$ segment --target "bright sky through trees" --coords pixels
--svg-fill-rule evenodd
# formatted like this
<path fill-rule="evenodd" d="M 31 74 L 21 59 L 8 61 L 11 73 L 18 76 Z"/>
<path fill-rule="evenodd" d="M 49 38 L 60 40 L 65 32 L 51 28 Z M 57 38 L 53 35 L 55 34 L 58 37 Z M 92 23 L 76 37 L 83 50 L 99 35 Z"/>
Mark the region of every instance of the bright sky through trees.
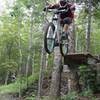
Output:
<path fill-rule="evenodd" d="M 1 15 L 6 12 L 7 9 L 7 5 L 12 6 L 15 0 L 0 0 L 0 15 Z"/>
<path fill-rule="evenodd" d="M 0 16 L 2 14 L 6 7 L 5 4 L 5 0 L 0 0 Z"/>

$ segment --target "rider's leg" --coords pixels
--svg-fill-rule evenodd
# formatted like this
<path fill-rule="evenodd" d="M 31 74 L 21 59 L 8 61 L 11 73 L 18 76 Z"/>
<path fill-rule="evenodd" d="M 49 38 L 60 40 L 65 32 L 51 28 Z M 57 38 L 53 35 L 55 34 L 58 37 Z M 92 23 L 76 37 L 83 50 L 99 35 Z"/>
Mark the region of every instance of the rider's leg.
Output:
<path fill-rule="evenodd" d="M 72 22 L 73 21 L 69 18 L 64 18 L 63 21 L 64 26 L 63 27 L 63 32 L 65 32 L 66 33 L 69 27 Z"/>
<path fill-rule="evenodd" d="M 67 31 L 69 27 L 69 25 L 68 24 L 64 24 L 63 31 L 63 32 L 67 32 Z"/>

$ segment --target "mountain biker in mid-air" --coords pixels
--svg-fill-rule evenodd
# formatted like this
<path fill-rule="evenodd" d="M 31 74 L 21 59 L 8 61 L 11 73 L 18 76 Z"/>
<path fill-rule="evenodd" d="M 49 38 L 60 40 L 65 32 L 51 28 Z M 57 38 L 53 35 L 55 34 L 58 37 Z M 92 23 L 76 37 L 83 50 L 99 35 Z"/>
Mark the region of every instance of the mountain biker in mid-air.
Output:
<path fill-rule="evenodd" d="M 67 9 L 69 10 L 65 13 L 61 13 L 60 15 L 61 21 L 60 21 L 63 26 L 63 32 L 66 33 L 67 33 L 67 31 L 74 18 L 75 7 L 74 3 L 70 3 L 65 0 L 58 0 L 60 1 L 56 4 L 52 4 L 54 5 L 50 4 L 48 6 L 44 8 L 44 10 L 49 9 L 60 9 L 58 8 L 63 9 Z"/>

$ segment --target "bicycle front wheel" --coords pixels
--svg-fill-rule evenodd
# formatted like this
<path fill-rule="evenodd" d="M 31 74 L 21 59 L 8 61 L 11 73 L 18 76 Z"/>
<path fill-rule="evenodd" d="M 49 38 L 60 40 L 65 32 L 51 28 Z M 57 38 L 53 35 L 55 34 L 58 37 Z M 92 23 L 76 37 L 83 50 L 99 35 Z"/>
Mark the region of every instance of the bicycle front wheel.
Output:
<path fill-rule="evenodd" d="M 60 53 L 61 51 L 62 56 L 66 56 L 68 53 L 68 51 L 69 41 L 67 33 L 65 37 L 61 36 L 60 49 Z"/>
<path fill-rule="evenodd" d="M 55 32 L 55 27 L 53 23 L 51 21 L 47 26 L 44 36 L 44 46 L 45 50 L 48 54 L 52 53 L 54 48 L 55 40 L 54 33 L 55 35 L 54 30 Z"/>

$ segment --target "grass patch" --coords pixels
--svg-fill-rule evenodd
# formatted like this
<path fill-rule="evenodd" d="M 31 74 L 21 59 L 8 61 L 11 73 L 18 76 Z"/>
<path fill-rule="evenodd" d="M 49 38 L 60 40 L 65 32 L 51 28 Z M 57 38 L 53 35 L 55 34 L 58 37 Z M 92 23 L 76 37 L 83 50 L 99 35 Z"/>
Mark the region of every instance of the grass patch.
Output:
<path fill-rule="evenodd" d="M 22 90 L 27 88 L 26 80 L 25 76 L 24 78 L 21 78 L 21 82 L 18 78 L 18 81 L 17 79 L 15 83 L 10 83 L 12 84 L 0 86 L 0 94 L 5 94 L 14 93 L 18 93 L 19 91 L 19 87 L 21 87 L 21 91 Z M 38 75 L 40 74 L 36 73 L 32 76 L 28 77 L 28 85 L 32 84 L 32 83 L 38 79 Z"/>

